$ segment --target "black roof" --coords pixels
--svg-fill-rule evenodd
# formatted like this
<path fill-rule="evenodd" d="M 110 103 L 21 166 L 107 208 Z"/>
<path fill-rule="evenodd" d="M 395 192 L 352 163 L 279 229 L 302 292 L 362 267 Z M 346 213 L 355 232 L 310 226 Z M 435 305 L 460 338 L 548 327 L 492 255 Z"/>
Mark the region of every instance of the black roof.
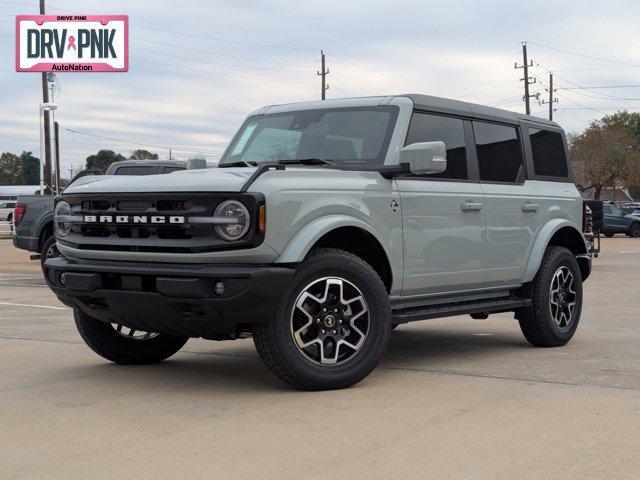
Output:
<path fill-rule="evenodd" d="M 403 96 L 410 98 L 417 109 L 449 114 L 513 124 L 516 125 L 522 121 L 526 121 L 561 128 L 557 123 L 541 118 L 517 113 L 502 109 L 450 99 L 419 94 L 403 94 Z"/>

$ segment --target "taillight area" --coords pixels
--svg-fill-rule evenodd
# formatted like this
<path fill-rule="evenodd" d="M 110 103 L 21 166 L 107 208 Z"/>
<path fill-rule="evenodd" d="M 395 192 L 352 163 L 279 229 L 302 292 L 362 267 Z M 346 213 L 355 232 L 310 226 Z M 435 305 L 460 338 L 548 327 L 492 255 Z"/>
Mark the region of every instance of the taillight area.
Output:
<path fill-rule="evenodd" d="M 24 204 L 16 204 L 14 211 L 13 219 L 14 223 L 14 227 L 16 227 L 20 225 L 26 213 L 27 206 Z"/>
<path fill-rule="evenodd" d="M 583 232 L 586 233 L 592 233 L 593 227 L 592 215 L 592 211 L 589 206 L 585 203 L 583 203 Z"/>

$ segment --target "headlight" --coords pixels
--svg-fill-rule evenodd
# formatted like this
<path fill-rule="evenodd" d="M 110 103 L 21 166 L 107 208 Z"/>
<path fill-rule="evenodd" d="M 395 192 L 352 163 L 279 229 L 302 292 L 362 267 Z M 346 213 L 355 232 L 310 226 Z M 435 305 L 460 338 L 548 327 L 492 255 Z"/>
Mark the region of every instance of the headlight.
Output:
<path fill-rule="evenodd" d="M 70 205 L 66 202 L 60 201 L 56 206 L 54 213 L 55 234 L 59 236 L 65 236 L 70 233 L 72 224 L 69 222 L 64 221 L 64 217 L 69 217 L 72 213 Z"/>
<path fill-rule="evenodd" d="M 235 241 L 240 239 L 246 234 L 250 227 L 250 216 L 246 207 L 241 203 L 235 200 L 229 200 L 221 203 L 215 210 L 214 215 L 218 220 L 222 221 L 214 227 L 216 233 L 223 239 L 227 241 Z M 229 223 L 221 223 L 227 219 Z"/>

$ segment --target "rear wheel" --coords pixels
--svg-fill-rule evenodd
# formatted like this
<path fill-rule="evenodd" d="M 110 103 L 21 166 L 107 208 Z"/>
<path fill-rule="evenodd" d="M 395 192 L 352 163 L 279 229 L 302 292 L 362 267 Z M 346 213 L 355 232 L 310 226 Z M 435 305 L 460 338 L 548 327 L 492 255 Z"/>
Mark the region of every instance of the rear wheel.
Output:
<path fill-rule="evenodd" d="M 167 335 L 163 334 L 139 331 L 122 325 L 106 323 L 96 319 L 78 309 L 74 309 L 74 317 L 77 328 L 85 343 L 96 353 L 106 359 L 119 364 L 150 364 L 159 362 L 178 352 L 188 340 L 188 337 Z"/>
<path fill-rule="evenodd" d="M 633 238 L 637 238 L 640 237 L 640 223 L 633 223 L 630 227 L 628 235 Z"/>
<path fill-rule="evenodd" d="M 605 237 L 610 238 L 614 236 L 614 233 L 609 232 L 605 232 L 607 233 L 604 233 Z"/>
<path fill-rule="evenodd" d="M 525 288 L 525 293 L 531 300 L 531 305 L 518 311 L 518 317 L 521 329 L 526 339 L 535 346 L 548 347 L 564 346 L 573 336 L 577 328 L 580 318 L 582 303 L 582 279 L 578 264 L 573 254 L 567 249 L 563 247 L 549 247 L 545 253 L 543 260 L 536 276 Z"/>
<path fill-rule="evenodd" d="M 291 385 L 304 390 L 319 390 L 343 388 L 355 384 L 367 376 L 376 366 L 384 353 L 390 332 L 390 306 L 387 292 L 380 278 L 368 264 L 358 257 L 344 251 L 332 249 L 320 249 L 311 253 L 299 268 L 282 302 L 268 323 L 255 324 L 253 337 L 258 353 L 267 366 L 278 378 Z"/>

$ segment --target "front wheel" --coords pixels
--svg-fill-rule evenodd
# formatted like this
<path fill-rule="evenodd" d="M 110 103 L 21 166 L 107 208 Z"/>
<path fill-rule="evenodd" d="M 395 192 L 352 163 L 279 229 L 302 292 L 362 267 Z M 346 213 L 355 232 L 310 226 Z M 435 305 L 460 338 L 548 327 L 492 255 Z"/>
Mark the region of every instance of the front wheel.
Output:
<path fill-rule="evenodd" d="M 633 223 L 630 227 L 628 235 L 633 238 L 637 238 L 640 237 L 640 223 Z"/>
<path fill-rule="evenodd" d="M 44 265 L 47 259 L 62 256 L 57 247 L 55 236 L 51 235 L 44 242 L 41 249 L 41 254 L 40 258 L 41 266 L 44 272 Z"/>
<path fill-rule="evenodd" d="M 582 277 L 575 256 L 568 249 L 561 247 L 549 247 L 546 251 L 536 277 L 524 289 L 525 293 L 531 300 L 531 305 L 518 311 L 518 318 L 521 329 L 526 339 L 534 346 L 547 347 L 555 347 L 564 345 L 569 342 L 576 330 L 580 319 L 582 303 Z"/>
<path fill-rule="evenodd" d="M 358 257 L 347 252 L 334 249 L 318 249 L 310 254 L 298 270 L 280 305 L 269 322 L 254 325 L 253 337 L 258 353 L 266 365 L 278 378 L 295 387 L 305 390 L 322 390 L 343 388 L 355 384 L 367 376 L 376 366 L 384 353 L 390 333 L 390 306 L 386 289 L 379 276 L 368 264 Z"/>
<path fill-rule="evenodd" d="M 74 314 L 76 326 L 83 340 L 95 353 L 112 362 L 125 365 L 158 363 L 178 352 L 188 340 L 188 337 L 167 335 L 163 334 L 139 331 L 122 325 L 103 322 L 92 317 L 75 307 Z"/>

